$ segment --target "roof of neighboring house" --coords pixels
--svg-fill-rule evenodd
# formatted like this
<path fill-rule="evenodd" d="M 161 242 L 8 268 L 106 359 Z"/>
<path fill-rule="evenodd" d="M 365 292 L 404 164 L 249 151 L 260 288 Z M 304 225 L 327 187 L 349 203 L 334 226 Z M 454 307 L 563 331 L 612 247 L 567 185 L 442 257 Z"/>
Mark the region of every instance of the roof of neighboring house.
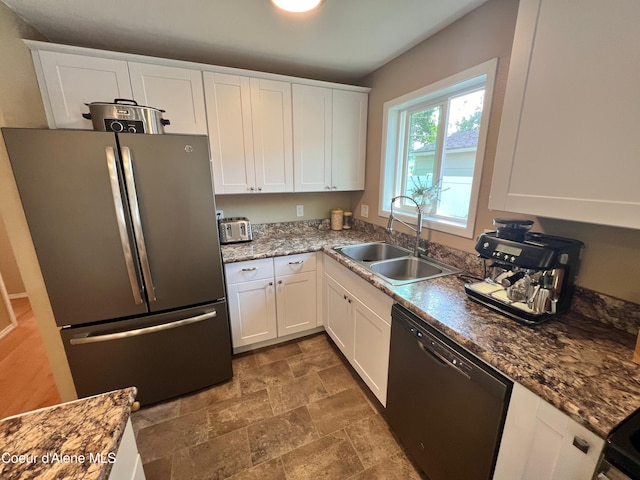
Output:
<path fill-rule="evenodd" d="M 456 132 L 448 136 L 446 140 L 447 150 L 452 150 L 457 149 L 468 148 L 477 146 L 478 141 L 479 129 L 475 129 L 473 130 Z M 410 153 L 423 153 L 435 151 L 436 143 L 431 143 L 413 151 Z"/>

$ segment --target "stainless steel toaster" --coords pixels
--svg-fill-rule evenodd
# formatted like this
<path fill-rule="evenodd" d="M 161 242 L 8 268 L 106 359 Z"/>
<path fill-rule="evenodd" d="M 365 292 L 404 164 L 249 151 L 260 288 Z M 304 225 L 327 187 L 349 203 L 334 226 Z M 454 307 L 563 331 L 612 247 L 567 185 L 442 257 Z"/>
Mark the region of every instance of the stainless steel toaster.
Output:
<path fill-rule="evenodd" d="M 220 243 L 225 244 L 243 242 L 248 242 L 252 240 L 251 222 L 245 217 L 232 217 L 230 218 L 223 218 L 219 220 L 219 229 Z"/>

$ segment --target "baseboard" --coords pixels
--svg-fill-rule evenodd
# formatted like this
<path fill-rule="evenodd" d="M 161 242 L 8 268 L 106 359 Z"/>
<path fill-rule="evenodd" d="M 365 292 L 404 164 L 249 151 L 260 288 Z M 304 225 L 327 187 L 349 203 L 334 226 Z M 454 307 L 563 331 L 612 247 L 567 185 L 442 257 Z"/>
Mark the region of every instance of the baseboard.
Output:
<path fill-rule="evenodd" d="M 325 331 L 324 326 L 320 326 L 312 329 L 281 337 L 279 337 L 269 340 L 239 347 L 233 347 L 233 354 L 237 354 L 242 353 L 253 350 L 282 343 L 300 338 L 324 331 Z"/>
<path fill-rule="evenodd" d="M 5 336 L 16 327 L 16 324 L 12 323 L 6 327 L 1 331 L 0 332 L 0 339 L 4 337 Z"/>
<path fill-rule="evenodd" d="M 8 294 L 8 296 L 10 300 L 14 299 L 27 298 L 28 296 L 28 295 L 25 291 L 24 293 L 20 293 Z"/>

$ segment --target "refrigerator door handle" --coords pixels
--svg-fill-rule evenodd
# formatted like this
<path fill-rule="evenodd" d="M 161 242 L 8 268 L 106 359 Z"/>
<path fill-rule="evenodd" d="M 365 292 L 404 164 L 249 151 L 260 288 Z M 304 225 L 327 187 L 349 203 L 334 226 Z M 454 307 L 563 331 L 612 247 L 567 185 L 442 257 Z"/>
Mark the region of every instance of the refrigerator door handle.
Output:
<path fill-rule="evenodd" d="M 120 190 L 118 171 L 113 147 L 106 147 L 105 150 L 112 194 L 121 243 L 128 275 L 135 303 L 142 304 L 143 300 L 141 293 L 141 287 L 136 272 L 131 248 L 131 244 L 126 225 L 123 202 Z"/>
<path fill-rule="evenodd" d="M 79 345 L 116 340 L 126 338 L 169 330 L 204 321 L 218 316 L 215 310 L 214 311 L 169 323 L 121 332 L 94 336 L 90 336 L 78 338 L 73 338 L 69 340 L 71 345 Z"/>
<path fill-rule="evenodd" d="M 156 301 L 155 288 L 153 283 L 142 225 L 139 206 L 137 199 L 137 195 L 133 169 L 131 152 L 129 148 L 122 146 L 121 149 L 128 197 L 131 210 L 134 231 L 144 280 L 147 287 L 147 295 L 149 302 Z"/>

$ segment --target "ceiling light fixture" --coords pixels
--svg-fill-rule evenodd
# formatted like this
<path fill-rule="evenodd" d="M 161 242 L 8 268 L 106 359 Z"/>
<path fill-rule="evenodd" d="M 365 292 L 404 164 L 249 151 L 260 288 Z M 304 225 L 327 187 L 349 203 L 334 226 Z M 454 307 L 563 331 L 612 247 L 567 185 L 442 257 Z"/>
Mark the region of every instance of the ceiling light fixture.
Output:
<path fill-rule="evenodd" d="M 300 13 L 309 11 L 315 8 L 320 4 L 322 0 L 271 0 L 274 5 L 281 9 L 289 12 Z"/>

